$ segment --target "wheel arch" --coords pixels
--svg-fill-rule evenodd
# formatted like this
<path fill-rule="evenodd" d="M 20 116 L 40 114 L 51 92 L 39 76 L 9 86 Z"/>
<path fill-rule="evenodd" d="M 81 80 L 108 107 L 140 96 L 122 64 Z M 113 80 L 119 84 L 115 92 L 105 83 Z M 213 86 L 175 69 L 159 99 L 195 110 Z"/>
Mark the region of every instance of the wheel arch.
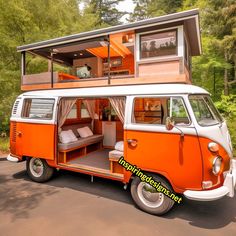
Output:
<path fill-rule="evenodd" d="M 155 175 L 160 177 L 161 178 L 162 178 L 169 183 L 172 188 L 176 193 L 180 193 L 182 194 L 184 190 L 179 188 L 176 186 L 174 184 L 170 177 L 169 177 L 167 173 L 159 171 L 159 172 L 148 170 L 142 169 L 142 172 L 147 175 Z M 134 178 L 134 177 L 138 175 L 134 174 L 133 172 L 130 176 L 129 181 L 128 179 L 128 184 L 130 184 Z"/>

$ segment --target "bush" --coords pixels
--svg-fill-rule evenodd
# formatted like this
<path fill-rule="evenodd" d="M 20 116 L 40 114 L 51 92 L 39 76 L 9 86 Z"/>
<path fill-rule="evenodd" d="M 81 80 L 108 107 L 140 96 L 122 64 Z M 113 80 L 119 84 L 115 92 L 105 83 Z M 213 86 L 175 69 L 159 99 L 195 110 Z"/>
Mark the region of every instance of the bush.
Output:
<path fill-rule="evenodd" d="M 227 96 L 223 95 L 221 97 L 221 101 L 216 102 L 215 104 L 218 109 L 225 119 L 226 119 L 229 130 L 231 137 L 234 154 L 235 157 L 236 155 L 236 95 L 231 95 Z"/>
<path fill-rule="evenodd" d="M 0 135 L 0 154 L 3 153 L 9 153 L 9 145 L 10 145 L 9 141 L 9 137 L 5 136 L 6 137 L 1 137 Z"/>

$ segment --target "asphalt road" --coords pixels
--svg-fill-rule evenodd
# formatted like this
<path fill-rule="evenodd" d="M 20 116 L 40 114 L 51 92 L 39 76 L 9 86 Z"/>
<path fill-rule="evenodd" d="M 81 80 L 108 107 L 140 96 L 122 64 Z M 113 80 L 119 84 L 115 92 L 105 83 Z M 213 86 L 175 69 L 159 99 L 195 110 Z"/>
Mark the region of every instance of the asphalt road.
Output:
<path fill-rule="evenodd" d="M 35 236 L 39 235 L 62 236 L 66 235 L 71 236 L 76 235 L 115 235 L 129 236 L 132 235 L 184 235 L 199 236 L 210 235 L 215 236 L 219 235 L 236 236 L 236 198 L 231 199 L 226 197 L 220 200 L 213 202 L 197 202 L 185 200 L 183 204 L 174 208 L 173 210 L 163 217 L 159 217 L 147 214 L 138 209 L 133 205 L 129 190 L 123 190 L 122 184 L 114 181 L 106 180 L 99 178 L 95 178 L 93 183 L 90 182 L 90 177 L 81 174 L 63 171 L 58 172 L 52 180 L 44 184 L 33 183 L 28 177 L 25 171 L 25 163 L 10 163 L 4 159 L 0 159 L 0 236 L 14 235 Z"/>

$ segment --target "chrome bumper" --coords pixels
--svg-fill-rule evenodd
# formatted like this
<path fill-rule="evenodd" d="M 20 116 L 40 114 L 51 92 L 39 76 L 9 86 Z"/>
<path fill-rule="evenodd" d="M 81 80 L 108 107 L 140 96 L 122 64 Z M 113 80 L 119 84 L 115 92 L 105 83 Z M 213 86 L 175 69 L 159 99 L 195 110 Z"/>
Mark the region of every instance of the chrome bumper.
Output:
<path fill-rule="evenodd" d="M 13 162 L 19 162 L 19 159 L 18 158 L 13 156 L 10 154 L 7 156 L 7 160 Z"/>
<path fill-rule="evenodd" d="M 192 200 L 203 201 L 210 201 L 219 199 L 225 196 L 234 197 L 234 190 L 236 183 L 236 160 L 232 159 L 231 162 L 231 166 L 230 170 L 225 176 L 224 182 L 222 186 L 216 189 L 210 190 L 197 191 L 187 190 L 183 193 L 185 197 Z"/>

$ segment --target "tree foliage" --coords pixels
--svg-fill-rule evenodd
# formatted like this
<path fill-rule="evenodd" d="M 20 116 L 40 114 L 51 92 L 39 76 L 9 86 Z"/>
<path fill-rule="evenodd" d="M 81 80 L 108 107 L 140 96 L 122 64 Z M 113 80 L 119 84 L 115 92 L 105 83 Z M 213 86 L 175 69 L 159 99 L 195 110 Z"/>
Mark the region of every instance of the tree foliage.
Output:
<path fill-rule="evenodd" d="M 80 1 L 74 0 L 60 0 L 56 1 L 50 0 L 39 0 L 35 1 L 27 0 L 7 0 L 9 1 L 0 0 L 0 75 L 0 131 L 8 131 L 9 127 L 9 118 L 12 105 L 16 97 L 20 92 L 20 55 L 16 50 L 17 46 L 43 40 L 94 29 L 98 17 L 90 11 L 89 7 L 85 7 L 84 11 L 79 10 L 79 5 Z M 27 56 L 28 72 L 34 73 L 47 68 L 47 62 L 37 57 Z"/>
<path fill-rule="evenodd" d="M 236 127 L 236 95 L 231 95 L 227 96 L 223 95 L 221 96 L 221 100 L 215 103 L 218 109 L 227 121 L 227 124 L 230 131 L 231 135 L 232 144 L 234 152 L 234 155 L 236 155 L 236 131 L 235 133 Z"/>
<path fill-rule="evenodd" d="M 135 6 L 133 14 L 130 15 L 129 21 L 134 21 L 141 20 L 149 18 L 172 13 L 176 12 L 182 7 L 183 1 L 184 0 L 133 0 Z"/>
<path fill-rule="evenodd" d="M 97 20 L 96 25 L 100 27 L 103 26 L 112 25 L 116 25 L 121 24 L 120 19 L 126 12 L 121 12 L 117 9 L 117 5 L 124 0 L 90 0 L 89 2 L 90 8 L 92 12 L 93 13 L 98 16 Z"/>

